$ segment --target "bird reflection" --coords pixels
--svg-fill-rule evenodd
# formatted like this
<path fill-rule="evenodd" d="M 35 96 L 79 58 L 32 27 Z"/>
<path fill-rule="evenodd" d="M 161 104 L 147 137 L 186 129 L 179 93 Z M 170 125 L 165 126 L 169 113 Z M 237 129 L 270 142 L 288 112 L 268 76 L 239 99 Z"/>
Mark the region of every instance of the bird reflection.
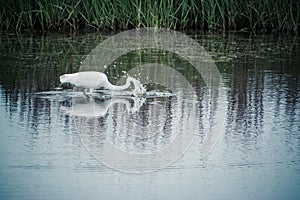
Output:
<path fill-rule="evenodd" d="M 73 116 L 82 117 L 92 118 L 95 117 L 105 117 L 107 114 L 110 108 L 115 104 L 124 104 L 127 109 L 127 111 L 132 112 L 138 111 L 145 101 L 145 99 L 144 98 L 132 97 L 121 98 L 115 97 L 108 97 L 96 94 L 91 97 L 93 98 L 88 98 L 88 99 L 81 96 L 75 97 L 73 97 L 69 100 L 63 104 L 61 105 L 60 110 L 62 113 Z"/>

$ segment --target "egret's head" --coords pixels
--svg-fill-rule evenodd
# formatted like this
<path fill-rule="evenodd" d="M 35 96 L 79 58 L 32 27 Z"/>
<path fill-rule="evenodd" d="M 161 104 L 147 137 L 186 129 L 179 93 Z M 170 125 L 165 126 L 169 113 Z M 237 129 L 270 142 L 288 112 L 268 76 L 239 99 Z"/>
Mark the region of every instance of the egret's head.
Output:
<path fill-rule="evenodd" d="M 141 93 L 145 93 L 146 91 L 145 85 L 144 87 L 141 82 L 138 80 L 130 76 L 127 77 L 127 82 L 129 83 L 131 82 L 134 86 L 134 92 Z"/>

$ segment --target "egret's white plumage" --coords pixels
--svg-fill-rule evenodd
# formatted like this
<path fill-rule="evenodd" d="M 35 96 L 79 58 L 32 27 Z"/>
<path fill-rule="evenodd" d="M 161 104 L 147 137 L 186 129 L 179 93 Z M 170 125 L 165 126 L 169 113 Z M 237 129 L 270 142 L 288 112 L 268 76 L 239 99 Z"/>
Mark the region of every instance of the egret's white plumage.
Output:
<path fill-rule="evenodd" d="M 110 90 L 124 90 L 130 87 L 131 82 L 136 86 L 135 84 L 137 80 L 133 78 L 128 76 L 125 85 L 119 86 L 114 85 L 109 82 L 107 77 L 105 73 L 93 71 L 86 71 L 84 72 L 79 72 L 71 74 L 65 74 L 61 76 L 60 77 L 60 82 L 63 83 L 70 83 L 78 87 L 82 87 L 88 89 L 98 89 L 102 88 Z"/>

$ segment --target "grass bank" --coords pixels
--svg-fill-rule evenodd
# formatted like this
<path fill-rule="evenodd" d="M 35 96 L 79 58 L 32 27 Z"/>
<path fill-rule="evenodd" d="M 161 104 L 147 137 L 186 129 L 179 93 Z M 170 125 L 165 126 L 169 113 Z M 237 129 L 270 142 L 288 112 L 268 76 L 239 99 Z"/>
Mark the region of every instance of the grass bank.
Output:
<path fill-rule="evenodd" d="M 274 32 L 290 32 L 299 34 L 300 22 L 300 0 L 181 0 L 183 1 L 171 0 L 109 0 L 13 0 L 13 1 L 0 1 L 0 26 L 2 30 L 11 31 L 37 30 L 44 31 L 62 31 L 97 30 L 120 30 L 138 27 L 164 27 L 178 30 L 187 29 L 208 30 L 212 29 L 225 30 L 240 30 L 271 33 Z"/>

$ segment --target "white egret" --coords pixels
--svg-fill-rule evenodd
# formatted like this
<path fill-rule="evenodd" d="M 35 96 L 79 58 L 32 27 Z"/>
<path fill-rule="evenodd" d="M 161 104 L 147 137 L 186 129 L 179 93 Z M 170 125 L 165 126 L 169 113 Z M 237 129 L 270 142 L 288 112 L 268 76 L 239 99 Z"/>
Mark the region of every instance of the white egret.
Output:
<path fill-rule="evenodd" d="M 130 87 L 131 83 L 133 83 L 136 91 L 137 89 L 137 84 L 141 85 L 138 80 L 135 79 L 129 76 L 127 77 L 126 82 L 124 85 L 120 86 L 114 85 L 109 82 L 107 77 L 105 73 L 93 71 L 83 71 L 85 72 L 80 72 L 69 74 L 65 74 L 61 76 L 60 77 L 60 82 L 63 83 L 70 83 L 78 87 L 83 87 L 83 88 L 92 90 L 93 89 L 101 89 L 101 88 L 109 90 L 124 90 Z M 144 92 L 142 88 L 141 92 Z"/>

